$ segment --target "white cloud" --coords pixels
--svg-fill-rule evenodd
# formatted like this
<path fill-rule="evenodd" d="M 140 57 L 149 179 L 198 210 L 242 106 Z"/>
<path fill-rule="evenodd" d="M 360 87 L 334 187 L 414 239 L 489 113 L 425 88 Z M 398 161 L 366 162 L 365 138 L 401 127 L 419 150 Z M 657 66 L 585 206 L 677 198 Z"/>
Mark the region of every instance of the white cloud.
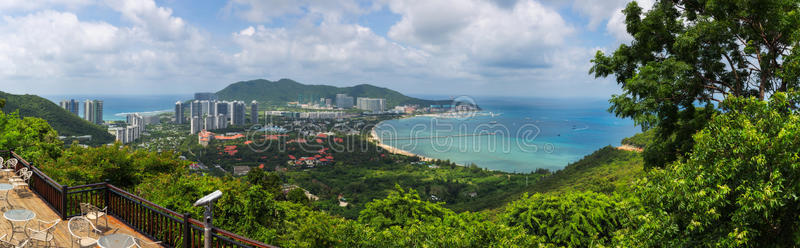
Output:
<path fill-rule="evenodd" d="M 464 55 L 467 61 L 484 66 L 518 68 L 549 67 L 551 63 L 548 58 L 552 56 L 553 48 L 564 45 L 565 39 L 573 33 L 574 29 L 564 21 L 557 12 L 531 0 L 519 1 L 511 8 L 504 8 L 490 2 L 475 0 L 468 1 L 454 0 L 453 2 L 441 1 L 393 1 L 390 5 L 392 10 L 402 15 L 402 20 L 390 28 L 389 35 L 392 39 L 415 46 L 439 56 L 456 56 Z"/>
<path fill-rule="evenodd" d="M 461 0 L 415 1 L 384 0 L 366 5 L 354 1 L 328 1 L 314 0 L 280 1 L 230 0 L 222 10 L 250 23 L 216 36 L 188 22 L 152 0 L 103 0 L 96 3 L 110 7 L 102 9 L 118 14 L 121 22 L 88 21 L 67 10 L 40 10 L 20 15 L 6 14 L 0 23 L 0 80 L 31 83 L 22 87 L 59 92 L 78 89 L 123 93 L 128 90 L 135 92 L 217 90 L 234 81 L 258 78 L 292 78 L 302 82 L 347 85 L 355 83 L 372 83 L 409 93 L 438 93 L 454 89 L 453 94 L 503 94 L 548 96 L 570 94 L 604 95 L 610 90 L 587 76 L 589 60 L 596 49 L 575 42 L 576 24 L 566 22 L 555 8 L 535 0 Z M 359 17 L 385 8 L 401 17 L 397 23 L 389 23 L 386 37 L 359 23 Z M 571 87 L 581 89 L 567 93 L 559 92 Z M 527 92 L 518 89 L 535 89 Z"/>
<path fill-rule="evenodd" d="M 230 66 L 226 65 L 227 57 L 212 45 L 206 35 L 187 25 L 180 19 L 171 15 L 171 10 L 159 7 L 151 0 L 121 2 L 115 9 L 127 20 L 131 22 L 132 26 L 116 26 L 105 22 L 80 20 L 75 13 L 50 10 L 45 10 L 19 16 L 3 16 L 0 25 L 0 78 L 13 79 L 26 83 L 25 87 L 38 88 L 45 91 L 75 90 L 77 85 L 91 85 L 88 90 L 113 90 L 118 93 L 164 88 L 171 85 L 164 85 L 163 81 L 188 81 L 212 75 L 222 70 L 230 70 Z"/>

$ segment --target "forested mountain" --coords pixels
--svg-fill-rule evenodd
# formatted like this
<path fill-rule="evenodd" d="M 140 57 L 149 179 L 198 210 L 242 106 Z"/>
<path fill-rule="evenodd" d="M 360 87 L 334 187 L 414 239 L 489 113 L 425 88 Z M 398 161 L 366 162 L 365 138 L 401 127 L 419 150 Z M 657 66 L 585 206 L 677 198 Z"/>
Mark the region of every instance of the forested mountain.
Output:
<path fill-rule="evenodd" d="M 335 101 L 336 94 L 346 94 L 355 98 L 360 97 L 385 98 L 387 107 L 392 107 L 397 105 L 412 104 L 418 104 L 422 106 L 427 106 L 433 104 L 450 104 L 451 100 L 439 100 L 435 101 L 422 99 L 406 96 L 396 91 L 386 88 L 379 87 L 367 84 L 362 84 L 350 87 L 339 87 L 324 85 L 308 85 L 296 82 L 290 79 L 283 79 L 276 81 L 272 81 L 261 79 L 237 82 L 230 85 L 216 93 L 221 100 L 242 100 L 247 102 L 255 100 L 268 105 L 283 105 L 288 102 L 302 100 L 304 103 L 310 100 L 319 100 L 319 98 L 330 98 Z"/>
<path fill-rule="evenodd" d="M 0 91 L 0 98 L 6 99 L 6 103 L 2 110 L 7 113 L 10 113 L 19 110 L 20 117 L 37 117 L 45 120 L 62 136 L 69 136 L 92 135 L 92 140 L 85 143 L 90 144 L 103 144 L 113 142 L 114 138 L 105 128 L 91 123 L 73 114 L 44 98 L 34 95 L 16 95 L 7 93 Z"/>

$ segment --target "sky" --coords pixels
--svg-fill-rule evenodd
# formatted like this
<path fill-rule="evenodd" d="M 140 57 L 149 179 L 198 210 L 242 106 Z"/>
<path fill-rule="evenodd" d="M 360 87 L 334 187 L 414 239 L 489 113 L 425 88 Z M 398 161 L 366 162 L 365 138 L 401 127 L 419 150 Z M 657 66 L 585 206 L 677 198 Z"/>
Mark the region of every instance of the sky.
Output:
<path fill-rule="evenodd" d="M 591 59 L 598 50 L 610 52 L 623 43 L 629 43 L 631 38 L 625 31 L 621 10 L 631 0 L 385 0 L 369 1 L 345 0 L 1 0 L 0 5 L 0 90 L 17 94 L 59 95 L 84 94 L 185 94 L 204 91 L 217 91 L 234 82 L 256 79 L 276 80 L 287 77 L 302 83 L 347 86 L 366 83 L 389 88 L 408 94 L 415 94 L 606 98 L 620 90 L 613 79 L 596 79 L 588 73 Z M 639 0 L 639 5 L 648 9 L 653 0 Z"/>

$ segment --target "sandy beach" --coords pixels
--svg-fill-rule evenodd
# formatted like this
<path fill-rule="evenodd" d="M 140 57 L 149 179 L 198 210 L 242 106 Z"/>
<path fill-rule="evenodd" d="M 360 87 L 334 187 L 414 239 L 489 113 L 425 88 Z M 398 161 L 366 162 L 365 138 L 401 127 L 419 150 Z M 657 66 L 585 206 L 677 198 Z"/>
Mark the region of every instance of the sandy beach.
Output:
<path fill-rule="evenodd" d="M 387 145 L 382 142 L 381 141 L 377 134 L 375 130 L 375 127 L 373 127 L 370 133 L 370 137 L 369 140 L 374 143 L 378 146 L 388 151 L 393 154 L 399 154 L 407 156 L 415 156 L 419 157 L 421 161 L 432 161 L 435 159 L 427 157 L 418 155 L 405 150 L 400 149 L 392 146 Z M 380 123 L 377 125 L 376 126 L 380 125 Z"/>

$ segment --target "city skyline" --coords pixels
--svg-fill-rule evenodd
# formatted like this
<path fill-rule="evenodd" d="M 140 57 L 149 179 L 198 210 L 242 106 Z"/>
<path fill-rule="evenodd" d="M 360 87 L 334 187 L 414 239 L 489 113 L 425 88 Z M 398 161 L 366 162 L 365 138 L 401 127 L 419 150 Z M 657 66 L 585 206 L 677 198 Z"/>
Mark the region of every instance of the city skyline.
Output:
<path fill-rule="evenodd" d="M 625 32 L 620 11 L 628 1 L 614 0 L 600 5 L 584 0 L 563 1 L 541 0 L 478 0 L 422 2 L 406 1 L 345 1 L 334 4 L 322 1 L 260 1 L 238 0 L 191 3 L 183 1 L 119 0 L 41 1 L 0 3 L 0 79 L 4 81 L 4 91 L 19 94 L 187 94 L 199 89 L 216 91 L 234 82 L 261 78 L 272 80 L 287 78 L 310 84 L 345 86 L 366 83 L 392 88 L 407 94 L 449 94 L 520 95 L 558 97 L 604 97 L 620 91 L 612 79 L 597 80 L 587 74 L 593 54 L 599 50 L 610 51 L 631 39 Z M 652 1 L 640 1 L 647 10 Z M 445 15 L 435 10 L 451 8 Z"/>

